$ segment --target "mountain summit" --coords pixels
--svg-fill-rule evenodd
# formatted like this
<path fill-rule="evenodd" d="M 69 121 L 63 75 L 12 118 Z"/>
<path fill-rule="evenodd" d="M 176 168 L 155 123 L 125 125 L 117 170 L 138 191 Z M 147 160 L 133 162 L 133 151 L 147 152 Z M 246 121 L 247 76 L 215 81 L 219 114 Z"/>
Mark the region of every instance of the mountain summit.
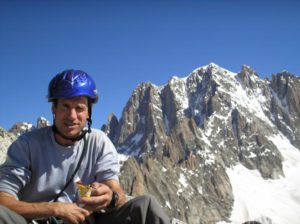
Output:
<path fill-rule="evenodd" d="M 241 192 L 243 183 L 235 183 L 236 178 L 241 178 L 248 174 L 253 176 L 253 180 L 265 183 L 275 182 L 273 186 L 285 180 L 292 187 L 300 178 L 293 179 L 290 175 L 289 162 L 293 162 L 293 169 L 300 171 L 300 78 L 286 72 L 273 75 L 271 80 L 262 80 L 255 71 L 244 64 L 240 73 L 233 73 L 213 63 L 196 69 L 185 78 L 171 77 L 167 84 L 163 86 L 157 86 L 151 83 L 142 83 L 134 90 L 123 111 L 122 116 L 119 122 L 114 122 L 113 128 L 107 125 L 106 129 L 110 131 L 110 136 L 117 148 L 118 152 L 129 157 L 125 162 L 122 168 L 121 182 L 128 193 L 134 195 L 149 193 L 156 195 L 170 215 L 192 224 L 204 223 L 231 222 L 236 221 L 240 223 L 251 220 L 263 222 L 286 223 L 296 223 L 300 218 L 299 214 L 300 204 L 299 200 L 286 214 L 278 205 L 274 209 L 271 201 L 265 203 L 260 212 L 248 204 Z M 256 186 L 248 186 L 243 190 L 251 192 Z M 294 199 L 290 196 L 286 198 L 291 204 Z M 284 203 L 282 200 L 274 203 Z M 299 193 L 295 193 L 299 199 Z M 257 203 L 261 203 L 257 197 Z M 277 213 L 281 214 L 279 219 Z"/>

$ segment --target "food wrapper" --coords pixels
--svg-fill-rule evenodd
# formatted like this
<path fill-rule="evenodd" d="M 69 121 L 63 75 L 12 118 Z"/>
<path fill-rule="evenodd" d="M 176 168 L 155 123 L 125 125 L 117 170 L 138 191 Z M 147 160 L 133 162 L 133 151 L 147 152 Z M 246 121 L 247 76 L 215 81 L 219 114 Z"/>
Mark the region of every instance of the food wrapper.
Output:
<path fill-rule="evenodd" d="M 75 183 L 79 192 L 80 197 L 91 197 L 91 192 L 90 185 L 84 185 L 82 182 L 78 181 Z"/>

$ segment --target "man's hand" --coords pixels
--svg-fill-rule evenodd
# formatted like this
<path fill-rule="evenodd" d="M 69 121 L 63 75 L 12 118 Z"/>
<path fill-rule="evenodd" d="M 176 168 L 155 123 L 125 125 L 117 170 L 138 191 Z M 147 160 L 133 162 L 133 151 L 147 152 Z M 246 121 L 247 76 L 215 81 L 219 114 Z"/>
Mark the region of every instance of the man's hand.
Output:
<path fill-rule="evenodd" d="M 4 192 L 0 192 L 0 204 L 3 205 L 19 214 L 24 217 L 28 219 L 34 219 L 47 218 L 51 216 L 58 217 L 66 221 L 71 224 L 78 224 L 86 219 L 91 213 L 91 212 L 83 208 L 81 208 L 77 205 L 73 203 L 55 202 L 51 202 L 31 203 L 17 200 L 14 196 Z"/>
<path fill-rule="evenodd" d="M 54 212 L 54 216 L 57 217 L 58 217 L 69 223 L 74 224 L 78 224 L 84 221 L 84 220 L 92 213 L 87 210 L 83 208 L 78 207 L 76 204 L 59 202 L 56 202 L 51 205 Z"/>
<path fill-rule="evenodd" d="M 97 182 L 94 182 L 91 186 L 91 197 L 82 197 L 79 203 L 82 204 L 84 204 L 84 208 L 88 209 L 90 211 L 100 211 L 104 209 L 110 204 L 112 197 L 112 190 L 106 184 L 102 184 Z"/>

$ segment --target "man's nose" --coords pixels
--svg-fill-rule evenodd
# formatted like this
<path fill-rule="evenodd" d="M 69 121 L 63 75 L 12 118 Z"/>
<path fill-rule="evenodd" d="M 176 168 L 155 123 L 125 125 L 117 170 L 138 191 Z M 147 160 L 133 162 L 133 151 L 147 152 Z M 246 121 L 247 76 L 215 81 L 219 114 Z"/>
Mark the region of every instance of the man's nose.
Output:
<path fill-rule="evenodd" d="M 77 115 L 77 112 L 75 108 L 70 108 L 69 111 L 69 115 L 68 113 L 69 117 L 69 118 L 76 119 Z"/>

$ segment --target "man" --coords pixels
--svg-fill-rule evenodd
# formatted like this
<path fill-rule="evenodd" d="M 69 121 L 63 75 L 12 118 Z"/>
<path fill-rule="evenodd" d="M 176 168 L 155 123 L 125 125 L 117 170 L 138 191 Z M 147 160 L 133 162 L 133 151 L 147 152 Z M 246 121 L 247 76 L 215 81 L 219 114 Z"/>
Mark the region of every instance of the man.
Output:
<path fill-rule="evenodd" d="M 91 129 L 92 104 L 98 102 L 98 93 L 94 82 L 90 76 L 83 71 L 75 70 L 66 70 L 54 77 L 49 84 L 48 91 L 48 101 L 52 102 L 53 126 L 34 130 L 19 137 L 9 148 L 6 162 L 0 168 L 0 208 L 0 223 L 7 223 L 70 223 L 75 224 L 85 222 L 93 217 L 96 223 L 112 223 L 159 224 L 170 223 L 168 219 L 154 198 L 146 196 L 138 197 L 125 204 L 125 195 L 118 180 L 119 168 L 116 149 L 106 135 L 99 130 Z M 91 197 L 80 197 L 75 183 L 78 178 L 84 185 L 90 185 Z"/>

